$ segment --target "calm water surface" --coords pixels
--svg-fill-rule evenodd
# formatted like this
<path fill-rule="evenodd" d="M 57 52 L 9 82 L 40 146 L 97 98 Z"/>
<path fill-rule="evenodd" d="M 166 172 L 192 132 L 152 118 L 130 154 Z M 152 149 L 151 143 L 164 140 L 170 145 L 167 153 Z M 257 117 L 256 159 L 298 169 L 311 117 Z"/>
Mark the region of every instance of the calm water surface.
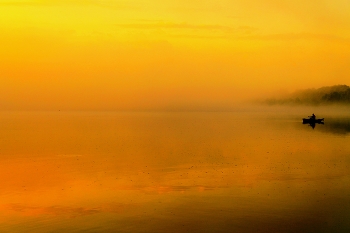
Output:
<path fill-rule="evenodd" d="M 323 125 L 317 125 L 314 129 L 301 123 L 302 115 L 246 113 L 58 113 L 0 113 L 0 232 L 184 232 L 350 232 L 350 117 L 329 116 Z"/>

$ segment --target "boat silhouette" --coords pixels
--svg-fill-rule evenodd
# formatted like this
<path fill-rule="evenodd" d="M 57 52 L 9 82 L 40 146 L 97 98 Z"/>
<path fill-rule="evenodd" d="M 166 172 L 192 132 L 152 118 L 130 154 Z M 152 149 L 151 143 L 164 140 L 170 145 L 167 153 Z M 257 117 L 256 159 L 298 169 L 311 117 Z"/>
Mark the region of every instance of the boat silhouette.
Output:
<path fill-rule="evenodd" d="M 311 123 L 323 123 L 324 122 L 324 118 L 317 119 L 309 118 L 303 118 L 303 122 L 304 124 Z"/>
<path fill-rule="evenodd" d="M 307 118 L 303 118 L 303 124 L 308 124 L 314 129 L 316 124 L 324 124 L 324 118 L 315 119 L 317 118 L 310 116 L 312 117 Z"/>

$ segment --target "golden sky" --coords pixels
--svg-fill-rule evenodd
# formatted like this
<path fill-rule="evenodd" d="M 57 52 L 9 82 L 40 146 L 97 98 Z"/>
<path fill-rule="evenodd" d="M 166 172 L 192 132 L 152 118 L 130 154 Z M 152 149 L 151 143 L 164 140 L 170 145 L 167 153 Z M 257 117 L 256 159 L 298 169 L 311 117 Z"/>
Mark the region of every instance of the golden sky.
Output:
<path fill-rule="evenodd" d="M 228 109 L 239 101 L 273 92 L 348 83 L 350 76 L 350 1 L 346 0 L 280 0 L 191 0 L 136 0 L 132 1 L 102 0 L 0 0 L 0 82 L 0 110 L 169 110 Z"/>

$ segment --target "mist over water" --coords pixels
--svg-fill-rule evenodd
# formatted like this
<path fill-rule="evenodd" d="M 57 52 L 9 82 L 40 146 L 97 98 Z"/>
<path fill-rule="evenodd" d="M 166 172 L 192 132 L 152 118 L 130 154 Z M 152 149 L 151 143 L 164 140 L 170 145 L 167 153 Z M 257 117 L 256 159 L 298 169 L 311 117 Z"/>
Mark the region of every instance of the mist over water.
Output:
<path fill-rule="evenodd" d="M 135 112 L 131 113 L 101 112 L 4 112 L 0 114 L 0 176 L 0 232 L 58 232 L 276 232 L 348 232 L 350 228 L 350 190 L 349 186 L 350 176 L 349 111 L 344 108 L 287 108 L 243 107 L 233 112 Z M 325 124 L 312 127 L 303 124 L 301 119 L 313 113 L 325 120 Z"/>
<path fill-rule="evenodd" d="M 0 68 L 0 233 L 83 232 L 153 233 L 168 232 L 236 232 L 240 233 L 331 232 L 350 232 L 349 144 L 350 88 L 347 84 L 350 76 L 350 39 L 350 3 L 344 0 L 301 1 L 241 0 L 206 1 L 200 5 L 198 1 L 120 0 L 63 0 L 0 1 Z M 324 124 L 302 124 L 302 119 L 314 113 L 319 118 L 325 118 Z"/>

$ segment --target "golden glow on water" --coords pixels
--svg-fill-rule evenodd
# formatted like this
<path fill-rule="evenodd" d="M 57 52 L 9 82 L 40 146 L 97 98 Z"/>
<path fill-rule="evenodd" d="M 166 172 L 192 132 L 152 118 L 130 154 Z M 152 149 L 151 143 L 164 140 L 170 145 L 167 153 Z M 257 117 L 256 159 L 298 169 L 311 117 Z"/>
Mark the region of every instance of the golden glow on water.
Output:
<path fill-rule="evenodd" d="M 240 0 L 192 1 L 126 0 L 2 0 L 0 4 L 0 94 L 0 232 L 204 232 L 349 232 L 350 224 L 343 219 L 349 219 L 349 124 L 343 123 L 348 110 L 342 109 L 344 119 L 339 122 L 337 118 L 313 129 L 299 122 L 303 115 L 244 113 L 170 113 L 174 111 L 231 111 L 242 107 L 240 103 L 252 98 L 303 88 L 315 88 L 327 85 L 347 84 L 350 74 L 350 2 L 345 0 L 302 1 Z M 116 113 L 107 111 L 137 111 L 133 113 Z M 2 111 L 28 111 L 36 112 L 4 112 Z"/>
<path fill-rule="evenodd" d="M 266 116 L 255 113 L 59 113 L 1 113 L 0 144 L 1 161 L 0 166 L 0 231 L 11 232 L 41 232 L 66 230 L 70 231 L 113 232 L 171 232 L 202 231 L 229 232 L 233 231 L 248 232 L 297 232 L 317 232 L 323 229 L 330 232 L 336 229 L 343 233 L 350 228 L 350 224 L 342 219 L 349 217 L 349 163 L 348 122 L 340 133 L 332 129 L 332 120 L 313 129 L 300 123 L 300 118 L 283 115 Z M 255 121 L 258 116 L 261 121 Z"/>

